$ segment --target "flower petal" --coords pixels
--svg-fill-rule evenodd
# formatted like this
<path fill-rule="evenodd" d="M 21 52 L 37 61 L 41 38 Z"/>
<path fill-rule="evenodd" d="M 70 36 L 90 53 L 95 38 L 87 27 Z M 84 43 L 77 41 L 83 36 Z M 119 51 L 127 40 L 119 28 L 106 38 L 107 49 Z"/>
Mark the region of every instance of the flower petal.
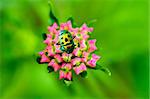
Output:
<path fill-rule="evenodd" d="M 81 58 L 77 58 L 79 57 L 72 59 L 71 61 L 72 65 L 80 65 L 81 61 Z"/>
<path fill-rule="evenodd" d="M 57 61 L 59 63 L 61 63 L 63 60 L 61 56 L 59 54 L 55 54 L 54 57 Z"/>
<path fill-rule="evenodd" d="M 41 60 L 40 61 L 41 63 L 48 62 L 51 60 L 44 54 L 41 55 Z"/>

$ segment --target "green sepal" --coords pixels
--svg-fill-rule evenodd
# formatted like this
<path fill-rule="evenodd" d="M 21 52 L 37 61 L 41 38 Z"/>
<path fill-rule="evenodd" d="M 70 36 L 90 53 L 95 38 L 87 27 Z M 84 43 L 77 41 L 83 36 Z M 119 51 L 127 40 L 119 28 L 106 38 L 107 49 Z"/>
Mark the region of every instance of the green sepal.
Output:
<path fill-rule="evenodd" d="M 54 71 L 54 68 L 52 66 L 48 66 L 47 68 L 48 72 L 49 73 Z"/>
<path fill-rule="evenodd" d="M 40 62 L 41 58 L 41 57 L 37 57 L 36 60 L 38 64 L 43 64 Z"/>
<path fill-rule="evenodd" d="M 39 64 L 47 64 L 49 62 L 41 62 L 43 63 L 40 62 L 41 58 L 39 55 L 36 59 L 36 62 Z"/>
<path fill-rule="evenodd" d="M 59 21 L 58 20 L 54 14 L 52 10 L 51 2 L 49 2 L 50 9 L 49 18 L 50 16 L 49 22 L 50 26 L 54 24 L 56 21 L 57 25 L 59 25 Z"/>
<path fill-rule="evenodd" d="M 84 78 L 88 77 L 87 76 L 87 71 L 84 71 L 80 73 L 80 76 Z"/>
<path fill-rule="evenodd" d="M 64 82 L 66 86 L 70 86 L 72 83 L 72 81 L 64 79 L 63 82 Z"/>
<path fill-rule="evenodd" d="M 43 33 L 42 36 L 45 41 L 47 37 L 46 33 Z"/>

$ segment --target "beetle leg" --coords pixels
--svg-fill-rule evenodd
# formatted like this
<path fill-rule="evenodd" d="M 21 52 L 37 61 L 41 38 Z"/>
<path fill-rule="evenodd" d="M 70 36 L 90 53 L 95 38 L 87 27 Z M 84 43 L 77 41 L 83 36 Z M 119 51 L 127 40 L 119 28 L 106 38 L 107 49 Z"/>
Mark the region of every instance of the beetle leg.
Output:
<path fill-rule="evenodd" d="M 57 44 L 56 42 L 56 45 L 60 45 L 59 41 Z"/>

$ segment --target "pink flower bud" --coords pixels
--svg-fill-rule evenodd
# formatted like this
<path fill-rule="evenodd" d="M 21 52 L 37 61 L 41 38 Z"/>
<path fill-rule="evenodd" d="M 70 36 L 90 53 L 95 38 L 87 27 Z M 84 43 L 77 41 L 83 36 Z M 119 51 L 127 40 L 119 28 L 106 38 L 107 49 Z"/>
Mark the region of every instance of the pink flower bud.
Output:
<path fill-rule="evenodd" d="M 48 44 L 48 45 L 52 43 L 52 36 L 51 35 L 47 35 L 47 36 L 46 40 L 42 41 L 46 44 Z"/>
<path fill-rule="evenodd" d="M 81 48 L 77 48 L 73 50 L 73 54 L 76 56 L 80 57 L 82 53 L 80 49 Z"/>
<path fill-rule="evenodd" d="M 68 30 L 72 30 L 72 25 L 71 21 L 68 21 L 66 24 L 68 28 Z"/>
<path fill-rule="evenodd" d="M 57 61 L 59 63 L 61 63 L 63 60 L 61 56 L 59 54 L 55 54 L 54 57 Z"/>
<path fill-rule="evenodd" d="M 71 72 L 67 72 L 66 77 L 68 80 L 71 80 L 72 76 L 72 73 Z"/>
<path fill-rule="evenodd" d="M 80 43 L 80 49 L 82 50 L 86 50 L 87 48 L 86 41 L 85 40 L 81 40 Z"/>
<path fill-rule="evenodd" d="M 86 33 L 88 32 L 92 32 L 93 30 L 93 28 L 88 28 L 86 24 L 83 24 L 81 28 L 79 29 L 82 31 Z"/>
<path fill-rule="evenodd" d="M 99 60 L 100 56 L 95 55 L 97 54 L 92 54 L 92 58 L 87 62 L 87 65 L 91 67 L 95 67 L 96 66 L 96 62 Z"/>
<path fill-rule="evenodd" d="M 63 79 L 62 78 L 66 79 L 71 80 L 72 76 L 72 73 L 70 72 L 65 72 L 61 70 L 60 69 L 59 75 L 59 79 Z"/>
<path fill-rule="evenodd" d="M 58 27 L 57 23 L 54 23 L 52 27 L 56 29 L 58 28 Z"/>
<path fill-rule="evenodd" d="M 95 59 L 96 61 L 100 59 L 100 56 L 96 55 L 97 54 L 92 54 L 92 59 Z"/>
<path fill-rule="evenodd" d="M 73 68 L 75 72 L 77 75 L 84 71 L 86 71 L 86 65 L 83 63 L 82 63 L 77 67 L 75 67 Z"/>
<path fill-rule="evenodd" d="M 72 69 L 72 64 L 68 63 L 63 63 L 61 68 L 62 68 L 66 70 L 67 70 L 67 71 Z"/>
<path fill-rule="evenodd" d="M 72 54 L 68 54 L 64 52 L 62 55 L 63 60 L 66 62 L 70 62 L 71 60 Z"/>
<path fill-rule="evenodd" d="M 83 57 L 88 58 L 88 57 L 90 53 L 84 51 L 83 53 Z"/>
<path fill-rule="evenodd" d="M 97 48 L 95 45 L 96 39 L 92 40 L 90 40 L 88 41 L 89 47 L 88 52 L 92 52 L 96 50 Z"/>
<path fill-rule="evenodd" d="M 71 60 L 71 63 L 74 65 L 79 65 L 81 62 L 81 58 L 75 58 Z"/>
<path fill-rule="evenodd" d="M 93 32 L 94 28 L 89 28 L 88 30 L 89 32 Z"/>
<path fill-rule="evenodd" d="M 55 48 L 55 52 L 58 53 L 62 53 L 62 51 L 60 49 L 60 45 L 55 44 L 54 46 Z"/>
<path fill-rule="evenodd" d="M 89 35 L 87 34 L 83 34 L 82 36 L 84 40 L 87 40 L 89 37 Z"/>
<path fill-rule="evenodd" d="M 39 55 L 41 56 L 45 53 L 42 51 L 38 53 L 40 54 Z"/>
<path fill-rule="evenodd" d="M 73 28 L 71 32 L 72 36 L 76 36 L 79 30 L 79 28 Z"/>
<path fill-rule="evenodd" d="M 54 56 L 55 55 L 54 51 L 53 46 L 48 46 L 47 48 L 48 52 L 48 56 Z"/>
<path fill-rule="evenodd" d="M 96 65 L 96 60 L 94 59 L 92 59 L 88 61 L 87 64 L 87 65 L 91 67 L 95 67 Z"/>
<path fill-rule="evenodd" d="M 61 66 L 57 63 L 55 62 L 53 65 L 54 70 L 55 72 L 60 69 Z"/>
<path fill-rule="evenodd" d="M 67 30 L 71 32 L 72 30 L 72 26 L 71 21 L 67 21 L 69 22 L 63 23 L 60 25 L 60 30 Z"/>
<path fill-rule="evenodd" d="M 55 60 L 53 59 L 49 62 L 48 66 L 53 66 L 53 65 L 55 62 Z"/>
<path fill-rule="evenodd" d="M 55 34 L 57 33 L 57 30 L 55 30 L 59 27 L 58 26 L 55 22 L 53 25 L 48 27 L 48 31 Z"/>
<path fill-rule="evenodd" d="M 87 25 L 84 23 L 80 29 L 81 31 L 86 30 L 87 32 L 88 28 Z"/>
<path fill-rule="evenodd" d="M 83 56 L 82 61 L 83 62 L 87 62 L 87 61 L 89 57 L 89 53 L 84 51 L 82 54 L 82 58 Z"/>
<path fill-rule="evenodd" d="M 65 72 L 61 70 L 59 72 L 59 79 L 65 78 Z"/>
<path fill-rule="evenodd" d="M 55 73 L 58 69 L 59 71 L 60 65 L 58 65 L 58 63 L 53 59 L 49 62 L 48 66 L 52 66 L 52 68 L 53 66 Z"/>
<path fill-rule="evenodd" d="M 55 34 L 55 38 L 53 40 L 54 44 L 58 43 L 59 39 L 59 34 Z"/>
<path fill-rule="evenodd" d="M 44 54 L 41 55 L 41 60 L 40 61 L 41 63 L 48 62 L 51 60 Z"/>

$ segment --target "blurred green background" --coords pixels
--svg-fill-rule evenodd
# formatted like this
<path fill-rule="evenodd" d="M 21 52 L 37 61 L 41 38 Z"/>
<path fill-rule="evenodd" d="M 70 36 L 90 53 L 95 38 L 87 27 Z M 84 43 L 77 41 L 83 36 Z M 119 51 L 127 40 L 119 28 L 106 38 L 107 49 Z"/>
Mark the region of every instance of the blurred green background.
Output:
<path fill-rule="evenodd" d="M 58 80 L 58 77 L 56 73 L 47 74 L 46 65 L 40 65 L 35 62 L 36 55 L 39 51 L 43 50 L 45 46 L 42 42 L 42 33 L 47 32 L 49 8 L 47 0 L 0 0 L 0 39 L 1 43 L 0 54 L 0 99 L 28 99 L 26 98 L 35 99 L 43 99 L 47 98 L 54 99 L 110 99 L 148 99 L 149 78 L 148 57 L 148 0 L 52 0 L 54 13 L 59 18 L 60 22 L 65 22 L 68 17 L 73 16 L 77 24 L 81 25 L 85 22 L 87 23 L 92 20 L 97 20 L 93 26 L 94 30 L 92 37 L 97 39 L 97 45 L 98 49 L 97 54 L 101 55 L 102 57 L 99 63 L 104 66 L 108 67 L 112 71 L 112 75 L 113 76 L 109 77 L 101 71 L 88 70 L 88 78 L 84 79 L 80 77 L 74 77 L 74 82 L 70 87 L 66 87 L 62 82 Z"/>

